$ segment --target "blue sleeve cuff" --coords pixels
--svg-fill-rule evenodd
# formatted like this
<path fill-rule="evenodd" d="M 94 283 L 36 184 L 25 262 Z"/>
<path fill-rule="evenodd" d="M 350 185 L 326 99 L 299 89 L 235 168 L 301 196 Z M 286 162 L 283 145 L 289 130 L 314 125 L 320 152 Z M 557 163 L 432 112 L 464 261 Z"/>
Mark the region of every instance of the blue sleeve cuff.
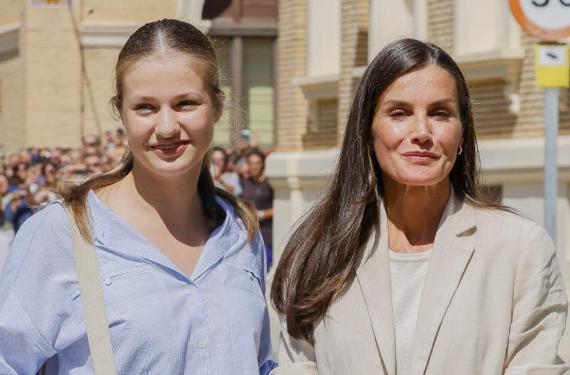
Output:
<path fill-rule="evenodd" d="M 271 360 L 267 360 L 259 367 L 259 371 L 260 375 L 267 375 L 274 369 L 278 367 L 278 364 L 275 362 Z"/>

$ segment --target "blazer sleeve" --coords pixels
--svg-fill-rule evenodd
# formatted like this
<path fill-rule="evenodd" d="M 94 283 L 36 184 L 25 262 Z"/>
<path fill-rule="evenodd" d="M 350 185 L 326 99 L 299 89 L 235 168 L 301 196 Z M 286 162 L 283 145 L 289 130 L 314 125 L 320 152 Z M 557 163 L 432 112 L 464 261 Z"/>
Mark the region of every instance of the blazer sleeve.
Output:
<path fill-rule="evenodd" d="M 280 315 L 281 332 L 278 353 L 278 357 L 279 367 L 273 370 L 269 375 L 318 375 L 314 347 L 306 341 L 293 338 L 289 336 L 286 324 L 286 320 L 284 316 Z"/>
<path fill-rule="evenodd" d="M 512 316 L 507 353 L 505 364 L 505 375 L 529 374 L 555 375 L 567 373 L 570 369 L 557 355 L 557 349 L 565 328 L 568 307 L 567 296 L 552 241 L 544 229 L 536 224 L 531 230 L 526 241 L 521 244 L 514 288 L 514 295 Z"/>

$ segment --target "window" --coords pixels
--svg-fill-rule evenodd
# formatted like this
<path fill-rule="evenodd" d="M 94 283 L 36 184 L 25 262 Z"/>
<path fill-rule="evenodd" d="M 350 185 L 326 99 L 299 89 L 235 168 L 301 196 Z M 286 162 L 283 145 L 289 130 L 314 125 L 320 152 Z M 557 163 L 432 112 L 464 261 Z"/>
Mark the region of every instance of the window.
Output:
<path fill-rule="evenodd" d="M 222 75 L 221 85 L 226 97 L 226 109 L 216 128 L 214 141 L 218 144 L 236 146 L 239 137 L 233 124 L 240 125 L 250 130 L 250 137 L 262 146 L 271 146 L 275 143 L 274 130 L 274 47 L 277 35 L 278 0 L 202 0 L 204 4 L 202 16 L 210 22 L 209 33 L 216 47 Z"/>
<path fill-rule="evenodd" d="M 230 37 L 216 37 L 213 42 L 217 51 L 221 74 L 221 87 L 225 94 L 225 111 L 217 124 L 214 134 L 214 144 L 229 145 L 236 141 L 232 123 L 240 124 L 251 130 L 251 135 L 260 145 L 274 145 L 274 90 L 273 85 L 274 75 L 273 58 L 274 38 L 258 36 L 240 37 L 240 46 L 233 49 L 236 56 L 232 56 L 232 43 L 235 43 L 234 38 Z M 232 58 L 241 61 L 233 65 L 232 71 Z M 234 99 L 234 91 L 239 92 L 238 97 Z M 237 71 L 237 76 L 231 75 Z"/>
<path fill-rule="evenodd" d="M 247 123 L 252 135 L 256 136 L 259 143 L 269 145 L 274 143 L 273 119 L 274 109 L 273 96 L 274 98 L 273 77 L 273 38 L 245 38 L 244 43 L 244 93 L 245 95 L 243 107 L 247 117 Z"/>

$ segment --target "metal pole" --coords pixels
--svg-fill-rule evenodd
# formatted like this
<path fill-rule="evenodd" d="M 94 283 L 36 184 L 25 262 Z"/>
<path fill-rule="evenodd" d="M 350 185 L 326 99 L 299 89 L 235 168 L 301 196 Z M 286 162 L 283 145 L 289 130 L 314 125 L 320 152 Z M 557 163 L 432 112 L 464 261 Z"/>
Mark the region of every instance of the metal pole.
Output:
<path fill-rule="evenodd" d="M 556 212 L 557 190 L 558 177 L 557 160 L 557 139 L 559 123 L 559 88 L 546 88 L 545 93 L 544 109 L 545 115 L 545 157 L 544 174 L 545 226 L 553 241 L 556 245 Z"/>

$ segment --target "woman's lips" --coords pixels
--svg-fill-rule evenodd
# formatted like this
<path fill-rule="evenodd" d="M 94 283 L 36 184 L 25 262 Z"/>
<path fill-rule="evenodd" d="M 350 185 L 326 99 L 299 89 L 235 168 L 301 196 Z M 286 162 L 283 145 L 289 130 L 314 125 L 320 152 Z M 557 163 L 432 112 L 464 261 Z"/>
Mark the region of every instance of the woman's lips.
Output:
<path fill-rule="evenodd" d="M 413 164 L 425 165 L 430 164 L 438 159 L 439 159 L 438 155 L 430 152 L 408 152 L 403 154 L 403 157 L 410 162 L 415 163 Z"/>
<path fill-rule="evenodd" d="M 150 149 L 158 155 L 162 157 L 174 157 L 178 156 L 183 153 L 189 143 L 188 141 L 182 141 L 178 142 L 174 142 L 155 144 L 150 146 Z"/>

